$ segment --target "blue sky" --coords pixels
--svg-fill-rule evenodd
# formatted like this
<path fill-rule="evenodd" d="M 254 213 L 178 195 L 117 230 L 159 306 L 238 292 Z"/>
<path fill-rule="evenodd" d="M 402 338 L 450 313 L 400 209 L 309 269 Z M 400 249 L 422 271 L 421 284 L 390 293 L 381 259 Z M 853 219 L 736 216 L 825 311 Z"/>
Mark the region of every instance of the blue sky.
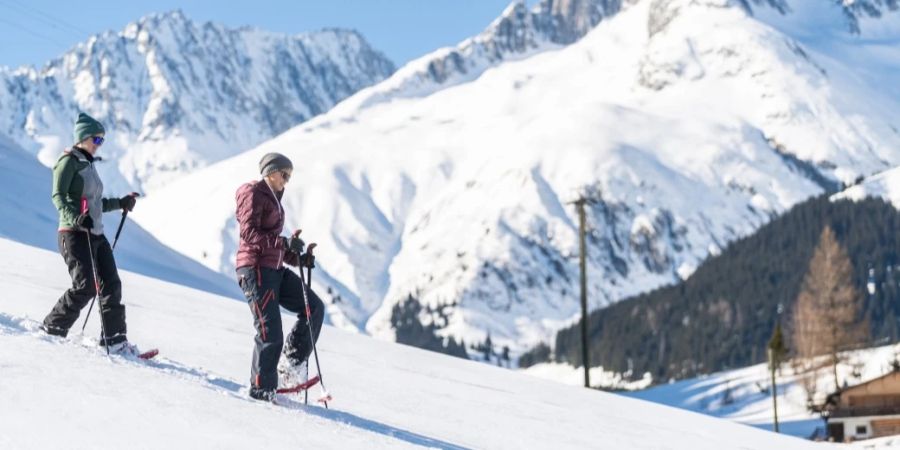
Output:
<path fill-rule="evenodd" d="M 213 21 L 235 27 L 249 25 L 268 30 L 295 33 L 327 27 L 353 28 L 363 33 L 372 45 L 381 50 L 398 65 L 440 47 L 454 44 L 479 32 L 503 11 L 512 0 L 268 0 L 247 1 L 197 0 L 182 1 L 82 0 L 78 1 L 38 0 L 0 0 L 0 65 L 14 67 L 25 64 L 42 65 L 93 34 L 108 30 L 121 30 L 125 25 L 151 13 L 180 9 L 191 19 L 197 21 Z"/>

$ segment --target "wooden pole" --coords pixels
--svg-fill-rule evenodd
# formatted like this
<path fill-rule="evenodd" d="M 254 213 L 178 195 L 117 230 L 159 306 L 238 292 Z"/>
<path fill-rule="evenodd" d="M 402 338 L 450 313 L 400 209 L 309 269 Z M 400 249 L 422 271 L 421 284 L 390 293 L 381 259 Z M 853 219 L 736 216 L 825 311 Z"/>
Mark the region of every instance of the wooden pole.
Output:
<path fill-rule="evenodd" d="M 774 350 L 770 348 L 768 350 L 768 356 L 771 373 L 771 381 L 772 395 L 774 418 L 774 431 L 779 434 L 779 425 L 777 403 L 777 392 L 776 375 L 777 363 L 775 360 Z"/>
<path fill-rule="evenodd" d="M 576 203 L 578 210 L 580 226 L 580 277 L 581 299 L 582 318 L 581 322 L 582 340 L 582 359 L 584 370 L 584 386 L 590 388 L 588 338 L 588 325 L 586 263 L 586 236 L 585 199 L 581 197 Z"/>

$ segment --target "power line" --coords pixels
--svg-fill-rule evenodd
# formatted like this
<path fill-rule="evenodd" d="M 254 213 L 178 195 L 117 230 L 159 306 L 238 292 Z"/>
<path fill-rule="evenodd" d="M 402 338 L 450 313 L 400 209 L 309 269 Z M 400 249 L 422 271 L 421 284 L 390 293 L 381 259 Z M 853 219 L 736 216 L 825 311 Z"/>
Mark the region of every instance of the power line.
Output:
<path fill-rule="evenodd" d="M 57 40 L 50 37 L 34 31 L 18 23 L 9 20 L 2 17 L 0 17 L 0 22 L 1 22 L 19 29 L 25 32 L 54 45 L 60 45 L 64 46 L 66 45 Z"/>
<path fill-rule="evenodd" d="M 0 2 L 8 8 L 17 9 L 19 13 L 24 13 L 41 22 L 54 28 L 64 31 L 73 32 L 86 35 L 90 35 L 91 33 L 62 19 L 16 0 L 5 0 Z M 69 30 L 62 30 L 66 28 Z"/>

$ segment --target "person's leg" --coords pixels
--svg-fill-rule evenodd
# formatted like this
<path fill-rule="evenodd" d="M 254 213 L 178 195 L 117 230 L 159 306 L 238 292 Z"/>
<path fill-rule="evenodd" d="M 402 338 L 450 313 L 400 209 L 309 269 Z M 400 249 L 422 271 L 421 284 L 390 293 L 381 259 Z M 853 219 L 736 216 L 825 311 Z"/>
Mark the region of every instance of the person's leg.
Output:
<path fill-rule="evenodd" d="M 96 292 L 91 264 L 91 251 L 88 246 L 86 232 L 58 232 L 58 239 L 59 251 L 67 265 L 72 281 L 72 285 L 59 299 L 49 314 L 45 317 L 42 327 L 49 334 L 60 336 L 66 336 L 69 330 L 78 318 L 80 312 L 94 296 Z"/>
<path fill-rule="evenodd" d="M 238 269 L 239 282 L 247 300 L 254 318 L 254 325 L 257 331 L 251 369 L 251 395 L 255 398 L 265 398 L 266 394 L 275 390 L 278 385 L 277 367 L 283 345 L 283 334 L 282 330 L 278 295 L 281 283 L 281 272 L 272 269 L 251 267 Z"/>
<path fill-rule="evenodd" d="M 101 345 L 113 345 L 127 340 L 126 333 L 125 307 L 121 302 L 121 284 L 111 246 L 105 236 L 92 236 L 92 243 L 96 248 L 96 257 L 97 271 L 100 282 L 99 309 L 103 323 L 103 329 L 107 334 L 105 342 L 101 340 Z"/>
<path fill-rule="evenodd" d="M 290 311 L 297 314 L 298 319 L 286 340 L 285 355 L 294 364 L 298 364 L 307 359 L 313 350 L 310 340 L 309 330 L 311 326 L 313 340 L 317 342 L 324 318 L 325 309 L 324 304 L 311 289 L 307 290 L 311 316 L 310 320 L 310 327 L 306 325 L 306 313 L 303 296 L 303 284 L 299 276 L 291 270 L 285 269 L 281 290 L 281 305 Z"/>

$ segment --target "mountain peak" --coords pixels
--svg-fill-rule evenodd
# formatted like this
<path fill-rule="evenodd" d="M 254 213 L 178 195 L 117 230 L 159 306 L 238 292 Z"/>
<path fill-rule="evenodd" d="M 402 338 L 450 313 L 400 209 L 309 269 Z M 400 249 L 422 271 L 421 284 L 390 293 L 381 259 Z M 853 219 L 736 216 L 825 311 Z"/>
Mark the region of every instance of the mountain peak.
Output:
<path fill-rule="evenodd" d="M 622 0 L 543 0 L 535 8 L 534 13 L 540 30 L 547 35 L 550 41 L 559 44 L 568 44 L 576 41 L 586 34 L 604 18 L 616 14 L 622 7 Z"/>
<path fill-rule="evenodd" d="M 111 188 L 145 191 L 184 174 L 247 149 L 325 111 L 353 93 L 390 75 L 395 70 L 392 62 L 372 47 L 358 32 L 335 29 L 292 35 L 192 21 L 179 9 L 149 15 L 127 25 L 120 33 L 110 31 L 94 35 L 39 70 L 29 67 L 16 71 L 0 71 L 0 130 L 49 166 L 67 142 L 76 109 L 88 112 L 108 126 L 111 139 L 104 149 L 106 158 L 117 161 L 102 170 Z"/>
<path fill-rule="evenodd" d="M 175 9 L 168 11 L 148 14 L 131 23 L 143 27 L 148 27 L 153 28 L 164 24 L 173 25 L 182 25 L 194 22 L 180 9 Z M 127 24 L 125 28 L 129 28 Z"/>

